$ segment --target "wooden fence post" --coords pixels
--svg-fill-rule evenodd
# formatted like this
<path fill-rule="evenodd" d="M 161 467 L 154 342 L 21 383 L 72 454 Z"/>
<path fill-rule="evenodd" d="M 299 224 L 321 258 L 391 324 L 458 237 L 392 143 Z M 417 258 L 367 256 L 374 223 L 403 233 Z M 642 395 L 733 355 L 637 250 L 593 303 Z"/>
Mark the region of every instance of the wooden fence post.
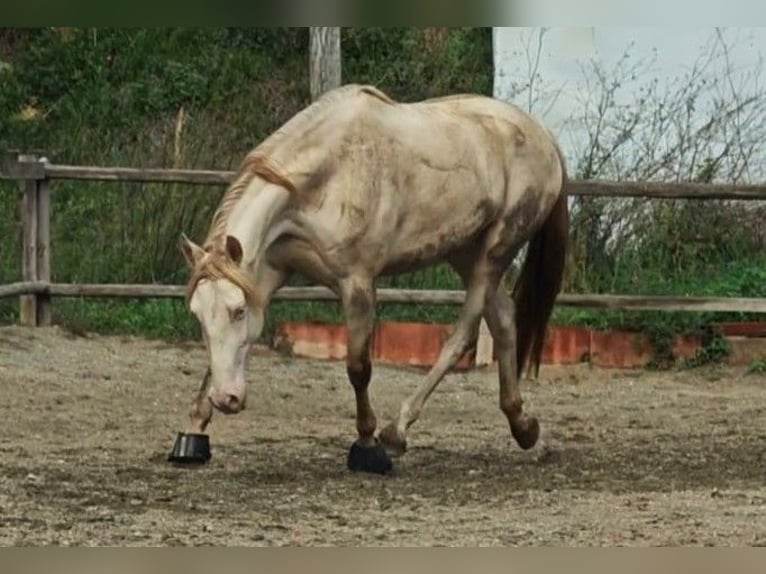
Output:
<path fill-rule="evenodd" d="M 311 100 L 315 100 L 325 92 L 341 86 L 341 36 L 339 27 L 310 27 L 310 64 L 309 68 Z"/>
<path fill-rule="evenodd" d="M 44 179 L 28 179 L 23 182 L 23 195 L 21 203 L 21 217 L 23 230 L 22 239 L 22 273 L 24 281 L 50 281 L 50 190 L 48 181 Z M 19 323 L 23 326 L 51 325 L 50 297 L 46 294 L 20 295 Z M 34 155 L 19 155 L 18 162 L 33 162 L 39 159 Z"/>
<path fill-rule="evenodd" d="M 51 214 L 51 204 L 50 183 L 48 179 L 36 180 L 37 194 L 37 247 L 36 252 L 37 262 L 37 280 L 49 283 L 51 282 L 50 246 Z M 37 294 L 37 326 L 50 326 L 52 322 L 51 297 L 48 293 Z"/>
<path fill-rule="evenodd" d="M 38 224 L 37 193 L 37 180 L 27 180 L 22 183 L 23 193 L 21 204 L 22 238 L 22 273 L 23 281 L 37 281 L 37 228 Z M 20 295 L 19 321 L 22 326 L 37 326 L 37 299 L 35 295 Z M 35 156 L 19 155 L 18 161 L 32 161 L 36 160 Z"/>

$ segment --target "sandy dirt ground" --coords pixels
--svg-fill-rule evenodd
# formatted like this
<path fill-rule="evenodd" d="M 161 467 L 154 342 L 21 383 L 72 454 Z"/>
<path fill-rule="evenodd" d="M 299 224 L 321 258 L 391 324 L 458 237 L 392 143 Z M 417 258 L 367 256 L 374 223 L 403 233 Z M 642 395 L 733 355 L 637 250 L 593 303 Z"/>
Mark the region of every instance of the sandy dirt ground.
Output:
<path fill-rule="evenodd" d="M 261 355 L 250 360 L 248 410 L 235 416 L 216 415 L 209 430 L 214 458 L 203 468 L 176 468 L 165 460 L 205 368 L 202 348 L 129 338 L 73 335 L 58 328 L 34 329 L 0 328 L 0 416 L 4 426 L 0 442 L 0 543 L 4 545 L 578 545 L 766 545 L 766 376 L 724 367 L 658 372 L 543 367 L 539 381 L 524 381 L 526 406 L 541 419 L 542 441 L 532 452 L 522 452 L 511 441 L 506 421 L 497 407 L 497 382 L 495 368 L 451 375 L 444 381 L 409 434 L 409 452 L 395 461 L 395 473 L 386 477 L 350 473 L 345 466 L 347 450 L 355 437 L 353 394 L 342 364 Z M 372 396 L 381 422 L 395 412 L 399 402 L 421 382 L 422 371 L 374 366 Z"/>

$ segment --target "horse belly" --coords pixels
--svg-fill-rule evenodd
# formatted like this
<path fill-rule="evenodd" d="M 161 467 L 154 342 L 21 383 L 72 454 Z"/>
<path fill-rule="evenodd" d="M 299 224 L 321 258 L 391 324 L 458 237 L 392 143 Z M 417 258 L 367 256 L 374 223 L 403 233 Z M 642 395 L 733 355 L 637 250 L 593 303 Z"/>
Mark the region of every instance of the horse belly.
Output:
<path fill-rule="evenodd" d="M 430 202 L 413 204 L 409 202 L 395 213 L 382 216 L 383 228 L 377 235 L 384 238 L 379 261 L 380 272 L 384 274 L 396 273 L 421 268 L 437 262 L 450 253 L 474 241 L 496 216 L 499 210 L 497 203 L 490 198 L 468 194 L 465 189 L 460 195 L 440 198 L 436 196 Z"/>

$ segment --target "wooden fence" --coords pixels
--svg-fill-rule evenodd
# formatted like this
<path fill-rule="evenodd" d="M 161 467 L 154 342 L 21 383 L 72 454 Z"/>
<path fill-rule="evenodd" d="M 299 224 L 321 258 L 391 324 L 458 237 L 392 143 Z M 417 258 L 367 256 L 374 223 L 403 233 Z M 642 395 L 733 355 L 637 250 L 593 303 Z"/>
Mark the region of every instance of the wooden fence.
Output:
<path fill-rule="evenodd" d="M 81 180 L 144 183 L 182 183 L 196 185 L 227 185 L 235 174 L 228 171 L 73 166 L 52 164 L 38 156 L 12 153 L 5 156 L 0 164 L 0 178 L 18 181 L 23 191 L 21 215 L 23 228 L 22 281 L 0 286 L 0 297 L 18 296 L 20 301 L 20 324 L 25 325 L 49 325 L 51 321 L 51 297 L 180 298 L 184 296 L 184 286 L 174 285 L 80 284 L 51 284 L 51 253 L 50 236 L 51 180 Z M 766 185 L 731 185 L 687 183 L 572 181 L 570 195 L 617 198 L 632 197 L 699 200 L 703 199 L 766 200 Z M 656 296 L 565 294 L 558 296 L 557 305 L 611 309 L 766 313 L 766 298 Z M 464 295 L 463 291 L 390 289 L 379 289 L 377 300 L 382 303 L 460 305 Z M 284 287 L 275 294 L 276 300 L 324 301 L 337 299 L 331 291 L 323 287 Z"/>

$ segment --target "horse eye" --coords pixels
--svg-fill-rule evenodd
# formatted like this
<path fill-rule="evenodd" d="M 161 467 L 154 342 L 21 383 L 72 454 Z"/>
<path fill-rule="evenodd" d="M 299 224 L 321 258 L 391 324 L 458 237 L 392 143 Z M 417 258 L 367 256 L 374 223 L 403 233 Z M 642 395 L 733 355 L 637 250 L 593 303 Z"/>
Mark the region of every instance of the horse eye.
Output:
<path fill-rule="evenodd" d="M 241 321 L 245 316 L 245 311 L 244 307 L 240 307 L 236 309 L 235 309 L 232 314 L 232 320 L 236 322 L 237 321 Z"/>

